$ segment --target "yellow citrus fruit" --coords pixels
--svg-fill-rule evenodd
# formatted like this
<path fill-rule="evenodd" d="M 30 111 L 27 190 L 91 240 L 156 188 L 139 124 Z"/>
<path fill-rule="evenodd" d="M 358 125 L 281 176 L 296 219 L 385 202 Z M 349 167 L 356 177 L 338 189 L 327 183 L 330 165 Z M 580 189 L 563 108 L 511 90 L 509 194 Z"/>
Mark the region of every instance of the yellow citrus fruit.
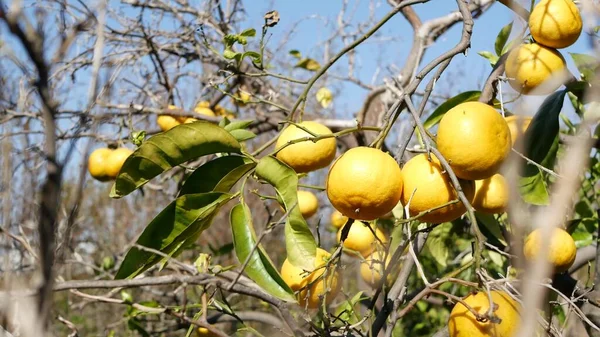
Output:
<path fill-rule="evenodd" d="M 324 138 L 316 142 L 309 140 L 303 141 L 287 146 L 277 153 L 276 157 L 291 167 L 298 173 L 304 173 L 327 167 L 333 160 L 336 153 L 336 138 Z M 288 125 L 281 133 L 276 143 L 276 148 L 279 149 L 290 141 L 313 136 L 304 130 L 294 125 Z M 298 124 L 316 135 L 325 135 L 333 133 L 329 128 L 319 123 L 311 121 L 306 121 Z"/>
<path fill-rule="evenodd" d="M 511 115 L 506 117 L 505 118 L 510 130 L 512 144 L 514 145 L 518 137 L 523 135 L 526 131 L 532 121 L 532 117 L 520 116 L 515 115 Z"/>
<path fill-rule="evenodd" d="M 304 218 L 308 218 L 314 215 L 317 211 L 319 206 L 317 198 L 315 194 L 309 191 L 299 190 L 297 194 L 298 200 L 298 207 Z"/>
<path fill-rule="evenodd" d="M 295 292 L 299 292 L 297 296 L 299 302 L 302 307 L 314 308 L 318 307 L 321 301 L 319 297 L 323 295 L 327 305 L 338 295 L 341 285 L 340 274 L 336 271 L 334 273 L 331 265 L 325 276 L 326 269 L 324 267 L 330 257 L 330 253 L 318 247 L 317 250 L 315 264 L 315 270 L 306 272 L 302 269 L 291 264 L 287 258 L 281 268 L 281 275 L 285 283 Z"/>
<path fill-rule="evenodd" d="M 168 115 L 159 115 L 157 118 L 157 123 L 159 127 L 163 132 L 167 131 L 180 124 L 180 121 L 176 118 L 172 116 Z"/>
<path fill-rule="evenodd" d="M 198 121 L 198 119 L 194 118 L 186 118 L 184 122 L 185 124 L 192 123 Z"/>
<path fill-rule="evenodd" d="M 449 337 L 513 337 L 518 328 L 520 321 L 520 305 L 506 293 L 501 291 L 490 291 L 491 295 L 493 312 L 493 316 L 498 318 L 501 323 L 495 323 L 490 319 L 480 322 L 470 310 L 460 302 L 455 305 L 450 314 L 448 325 L 449 333 Z M 487 292 L 480 292 L 464 297 L 464 302 L 479 314 L 484 315 L 488 313 L 490 306 L 490 301 Z"/>
<path fill-rule="evenodd" d="M 330 221 L 333 226 L 337 228 L 342 228 L 346 223 L 348 219 L 349 218 L 343 215 L 339 212 L 340 211 L 334 210 L 331 215 Z"/>
<path fill-rule="evenodd" d="M 88 170 L 91 176 L 96 179 L 100 181 L 105 181 L 110 178 L 107 174 L 106 169 L 106 165 L 107 159 L 111 154 L 113 150 L 106 148 L 100 148 L 93 151 L 90 155 L 88 159 Z"/>
<path fill-rule="evenodd" d="M 195 336 L 198 337 L 215 337 L 219 336 L 206 328 L 202 327 L 198 327 L 200 328 L 196 329 L 196 333 Z"/>
<path fill-rule="evenodd" d="M 530 44 L 523 44 L 517 47 L 510 52 L 505 64 L 505 72 L 511 86 L 515 90 L 524 94 L 529 94 L 533 90 L 548 80 L 552 80 L 552 85 L 543 89 L 536 90 L 534 94 L 543 95 L 548 94 L 554 91 L 563 84 L 552 76 L 563 71 L 566 67 L 566 63 L 563 57 L 557 50 L 534 43 Z"/>
<path fill-rule="evenodd" d="M 475 180 L 488 178 L 496 172 L 510 152 L 511 146 L 510 130 L 505 120 L 492 106 L 479 102 L 466 102 L 458 105 L 447 112 L 440 121 L 436 142 L 440 152 L 449 163 L 457 177 L 468 180 Z"/>
<path fill-rule="evenodd" d="M 369 255 L 379 246 L 383 243 L 387 242 L 387 237 L 380 229 L 370 224 L 359 221 L 355 221 L 351 226 L 346 239 L 343 244 L 344 248 L 358 252 L 364 257 Z M 337 235 L 337 241 L 340 242 L 343 229 L 339 229 Z"/>
<path fill-rule="evenodd" d="M 111 152 L 111 154 L 107 157 L 106 164 L 106 173 L 108 177 L 114 178 L 117 176 L 126 160 L 133 152 L 133 151 L 127 148 L 117 148 Z"/>
<path fill-rule="evenodd" d="M 508 205 L 509 194 L 507 181 L 501 174 L 496 174 L 491 177 L 483 180 L 479 180 L 475 181 L 475 194 L 471 205 L 478 211 L 486 213 L 495 214 L 503 213 Z"/>
<path fill-rule="evenodd" d="M 388 254 L 384 266 L 384 258 L 386 254 L 385 251 L 380 250 L 376 250 L 362 261 L 360 265 L 360 274 L 363 280 L 370 285 L 374 285 L 378 284 L 382 277 L 385 269 L 388 267 L 391 260 L 392 255 Z M 387 280 L 392 281 L 395 277 L 398 270 L 396 270 L 389 273 Z M 399 269 L 398 267 L 393 269 Z"/>
<path fill-rule="evenodd" d="M 194 112 L 195 112 L 199 114 L 207 116 L 212 117 L 216 116 L 214 111 L 207 107 L 198 107 L 198 106 L 194 108 Z"/>
<path fill-rule="evenodd" d="M 582 19 L 579 10 L 572 0 L 541 0 L 533 9 L 529 17 L 529 26 L 531 34 L 536 42 L 548 47 L 557 48 L 565 48 L 575 43 L 581 34 L 582 28 Z"/>
<path fill-rule="evenodd" d="M 380 150 L 367 147 L 356 147 L 347 151 L 333 163 L 327 178 L 326 187 L 328 197 L 332 205 L 345 216 L 359 220 L 372 220 L 384 216 L 396 206 L 401 196 L 403 183 L 400 167 L 390 155 Z"/>
<path fill-rule="evenodd" d="M 431 162 L 425 154 L 419 154 L 408 161 L 402 169 L 402 175 L 404 183 L 402 198 L 402 205 L 409 205 L 410 217 L 415 216 L 423 212 L 436 208 L 439 208 L 423 215 L 420 220 L 424 222 L 439 223 L 451 221 L 458 218 L 467 211 L 462 201 L 442 207 L 441 206 L 458 199 L 458 194 L 454 188 L 449 177 L 433 154 Z M 472 200 L 474 189 L 473 182 L 461 180 L 460 184 L 464 193 L 468 200 Z"/>
<path fill-rule="evenodd" d="M 547 255 L 547 261 L 551 263 L 558 274 L 568 270 L 575 260 L 577 251 L 577 249 L 574 241 L 570 234 L 564 230 L 559 228 L 555 228 L 551 236 L 549 251 Z M 541 233 L 539 229 L 536 229 L 526 237 L 524 248 L 524 255 L 529 261 L 535 260 L 540 250 L 541 242 Z"/>

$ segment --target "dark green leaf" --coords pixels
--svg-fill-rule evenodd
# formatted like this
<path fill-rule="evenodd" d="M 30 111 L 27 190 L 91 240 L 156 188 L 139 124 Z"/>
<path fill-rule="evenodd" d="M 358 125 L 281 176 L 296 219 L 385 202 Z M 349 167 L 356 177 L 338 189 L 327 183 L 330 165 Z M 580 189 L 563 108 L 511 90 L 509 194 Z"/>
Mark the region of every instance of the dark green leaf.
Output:
<path fill-rule="evenodd" d="M 151 179 L 168 170 L 187 161 L 209 154 L 220 153 L 240 153 L 240 145 L 233 136 L 222 128 L 207 122 L 198 121 L 193 123 L 179 125 L 166 132 L 155 135 L 147 140 L 127 158 L 113 186 L 110 195 L 113 199 L 125 196 L 146 183 Z"/>
<path fill-rule="evenodd" d="M 226 192 L 244 175 L 252 169 L 255 165 L 253 162 L 245 157 L 244 156 L 225 156 L 215 159 L 204 164 L 191 173 L 185 181 L 179 193 L 180 196 L 186 194 L 206 193 L 211 191 Z M 241 170 L 235 170 L 239 168 Z"/>
<path fill-rule="evenodd" d="M 484 233 L 488 239 L 489 242 L 495 246 L 502 248 L 507 245 L 499 223 L 493 215 L 479 212 L 476 212 L 476 216 L 478 223 L 482 224 L 481 229 Z"/>
<path fill-rule="evenodd" d="M 242 265 L 249 258 L 251 258 L 243 271 L 265 291 L 274 296 L 284 300 L 291 301 L 295 300 L 293 292 L 286 284 L 260 244 L 254 249 L 257 241 L 250 211 L 245 203 L 235 205 L 231 212 L 230 219 L 234 246 L 238 260 Z"/>
<path fill-rule="evenodd" d="M 300 51 L 296 50 L 291 50 L 289 53 L 289 54 L 298 59 L 301 59 L 302 55 L 301 55 Z"/>
<path fill-rule="evenodd" d="M 247 29 L 240 33 L 239 35 L 247 37 L 252 37 L 256 36 L 256 30 L 253 28 L 249 28 L 251 29 Z"/>
<path fill-rule="evenodd" d="M 519 190 L 522 197 L 525 202 L 530 204 L 537 205 L 547 205 L 549 202 L 549 196 L 546 185 L 542 174 L 540 170 L 536 168 L 538 171 L 538 173 L 534 175 L 524 176 L 519 179 Z"/>
<path fill-rule="evenodd" d="M 233 51 L 234 50 L 229 49 L 225 49 L 223 53 L 223 57 L 227 59 L 233 59 L 237 57 L 241 54 Z"/>
<path fill-rule="evenodd" d="M 320 65 L 316 60 L 308 58 L 306 58 L 301 60 L 293 67 L 297 68 L 301 68 L 312 71 L 316 71 L 320 69 Z"/>
<path fill-rule="evenodd" d="M 447 111 L 464 102 L 477 101 L 481 95 L 481 91 L 468 91 L 457 95 L 449 99 L 437 107 L 432 114 L 428 117 L 424 123 L 424 127 L 427 129 L 431 128 L 439 122 Z"/>
<path fill-rule="evenodd" d="M 133 331 L 137 331 L 142 337 L 150 337 L 150 335 L 144 328 L 137 318 L 129 318 L 127 322 L 128 329 Z"/>
<path fill-rule="evenodd" d="M 253 123 L 253 120 L 245 120 L 237 121 L 236 119 L 236 121 L 228 123 L 228 124 L 224 126 L 224 129 L 228 131 L 230 131 L 238 129 L 245 129 Z"/>
<path fill-rule="evenodd" d="M 306 270 L 313 270 L 315 263 L 317 245 L 315 239 L 310 230 L 297 205 L 297 200 L 298 178 L 296 173 L 293 169 L 271 156 L 266 156 L 261 159 L 256 168 L 256 174 L 274 187 L 278 195 L 283 200 L 285 211 L 290 213 L 286 219 L 285 234 L 287 257 L 291 263 Z"/>
<path fill-rule="evenodd" d="M 489 61 L 491 66 L 493 67 L 497 64 L 499 57 L 500 56 L 495 55 L 492 53 L 488 51 L 481 51 L 477 53 L 479 54 L 479 55 L 485 58 Z"/>
<path fill-rule="evenodd" d="M 230 134 L 239 142 L 240 142 L 252 139 L 256 137 L 256 134 L 248 130 L 241 129 L 238 129 L 230 131 Z"/>
<path fill-rule="evenodd" d="M 506 43 L 507 42 L 513 27 L 513 22 L 512 22 L 502 28 L 497 36 L 495 43 L 495 51 L 498 56 L 502 56 L 503 49 Z"/>
<path fill-rule="evenodd" d="M 229 243 L 216 248 L 209 244 L 209 247 L 213 256 L 220 256 L 227 255 L 234 250 L 234 245 L 233 243 Z"/>
<path fill-rule="evenodd" d="M 218 209 L 232 198 L 230 194 L 214 192 L 208 193 L 183 195 L 171 203 L 152 220 L 147 226 L 136 242 L 138 245 L 160 251 L 165 254 L 171 255 L 182 248 L 183 243 L 189 243 L 190 238 L 197 238 L 203 230 L 207 228 Z M 133 278 L 160 261 L 162 257 L 147 251 L 132 247 L 125 257 L 115 277 L 116 279 Z"/>

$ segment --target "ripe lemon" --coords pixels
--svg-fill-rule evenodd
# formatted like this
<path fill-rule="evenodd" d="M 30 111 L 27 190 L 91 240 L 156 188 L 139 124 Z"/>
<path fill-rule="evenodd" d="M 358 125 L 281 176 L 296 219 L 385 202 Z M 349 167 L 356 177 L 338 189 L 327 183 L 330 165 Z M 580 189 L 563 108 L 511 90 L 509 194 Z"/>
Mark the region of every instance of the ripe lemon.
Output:
<path fill-rule="evenodd" d="M 355 221 L 352 225 L 344 242 L 343 247 L 350 250 L 353 250 L 359 253 L 364 257 L 370 255 L 380 244 L 387 242 L 387 239 L 384 233 L 379 229 L 370 224 L 359 221 Z M 339 229 L 337 235 L 337 242 L 340 243 L 341 235 L 343 229 Z"/>
<path fill-rule="evenodd" d="M 315 269 L 309 274 L 300 268 L 293 265 L 286 259 L 281 268 L 281 276 L 285 283 L 295 292 L 299 292 L 297 296 L 299 302 L 302 307 L 315 308 L 319 306 L 320 302 L 320 296 L 324 296 L 327 305 L 338 295 L 341 285 L 340 275 L 337 271 L 333 272 L 333 267 L 329 267 L 326 276 L 324 275 L 326 271 L 324 267 L 331 254 L 321 248 L 317 248 L 315 264 Z"/>
<path fill-rule="evenodd" d="M 514 145 L 518 137 L 523 135 L 526 131 L 532 121 L 532 117 L 520 116 L 515 115 L 511 115 L 506 117 L 505 118 L 510 130 L 512 145 Z"/>
<path fill-rule="evenodd" d="M 206 328 L 202 327 L 199 327 L 199 328 L 194 331 L 196 331 L 195 336 L 198 337 L 215 337 L 219 336 Z"/>
<path fill-rule="evenodd" d="M 377 149 L 366 147 L 357 147 L 349 150 L 337 159 L 333 164 L 329 172 L 326 183 L 327 195 L 332 205 L 345 216 L 359 220 L 372 220 L 384 216 L 396 206 L 401 196 L 403 183 L 400 167 L 391 156 Z"/>
<path fill-rule="evenodd" d="M 527 94 L 540 85 L 550 79 L 553 85 L 544 89 L 539 89 L 534 92 L 539 95 L 549 94 L 554 91 L 563 84 L 552 77 L 566 69 L 566 63 L 564 58 L 557 50 L 534 43 L 529 44 L 523 44 L 511 51 L 505 63 L 505 74 L 510 80 L 509 82 L 512 88 L 520 93 Z"/>
<path fill-rule="evenodd" d="M 304 173 L 327 167 L 333 160 L 336 153 L 336 138 L 324 138 L 316 142 L 309 140 L 303 141 L 287 146 L 277 153 L 276 157 L 293 168 L 298 173 Z M 313 136 L 295 125 L 288 125 L 281 133 L 276 143 L 276 148 L 278 149 L 286 144 L 290 141 Z M 320 135 L 325 135 L 333 133 L 329 128 L 319 123 L 311 121 L 306 121 L 298 124 L 315 134 Z"/>
<path fill-rule="evenodd" d="M 458 199 L 458 194 L 454 188 L 449 176 L 440 165 L 438 160 L 432 154 L 432 161 L 428 160 L 427 154 L 419 154 L 408 161 L 404 166 L 402 170 L 402 174 L 404 185 L 402 196 L 402 205 L 409 205 L 410 217 L 415 216 L 422 212 L 436 208 Z M 451 221 L 458 218 L 467 211 L 462 201 L 435 210 L 425 214 L 419 219 L 424 222 L 439 223 Z M 472 199 L 474 192 L 474 187 L 472 181 L 460 181 L 461 186 L 468 200 Z"/>
<path fill-rule="evenodd" d="M 576 257 L 577 249 L 574 241 L 570 234 L 564 230 L 556 227 L 553 231 L 550 242 L 549 252 L 547 255 L 547 261 L 551 263 L 557 273 L 561 273 L 567 271 L 574 262 Z M 541 234 L 539 228 L 528 235 L 525 241 L 524 252 L 526 259 L 531 261 L 535 259 L 540 251 L 541 241 Z"/>
<path fill-rule="evenodd" d="M 195 112 L 199 114 L 207 116 L 212 117 L 216 116 L 215 112 L 208 107 L 208 105 L 204 106 L 205 104 L 200 105 L 199 103 L 194 109 L 194 113 Z"/>
<path fill-rule="evenodd" d="M 375 250 L 372 254 L 365 258 L 365 260 L 361 262 L 360 269 L 360 273 L 363 280 L 370 285 L 375 285 L 379 283 L 383 275 L 385 269 L 389 266 L 391 259 L 392 255 L 388 254 L 384 266 L 384 258 L 386 254 L 385 251 L 379 250 Z M 390 282 L 394 279 L 396 275 L 400 268 L 394 268 L 395 270 L 389 273 L 388 276 L 387 281 Z"/>
<path fill-rule="evenodd" d="M 510 130 L 505 120 L 492 106 L 479 102 L 466 102 L 458 105 L 447 112 L 440 121 L 436 142 L 440 152 L 449 163 L 457 177 L 468 180 L 475 180 L 488 178 L 496 172 L 510 152 L 511 146 Z"/>
<path fill-rule="evenodd" d="M 519 304 L 506 293 L 501 291 L 490 291 L 493 304 L 493 316 L 499 319 L 501 323 L 495 323 L 489 319 L 482 322 L 478 321 L 471 311 L 460 302 L 455 305 L 450 314 L 448 325 L 449 333 L 449 337 L 513 337 L 519 326 L 520 320 L 519 312 L 520 308 Z M 470 295 L 463 299 L 465 303 L 478 313 L 483 315 L 487 314 L 490 307 L 490 302 L 486 292 L 479 292 Z"/>
<path fill-rule="evenodd" d="M 348 221 L 348 217 L 347 217 L 343 215 L 339 212 L 340 211 L 334 210 L 331 215 L 330 220 L 331 224 L 335 227 L 338 228 L 342 228 L 346 223 Z"/>
<path fill-rule="evenodd" d="M 312 216 L 317 212 L 319 204 L 318 205 L 318 200 L 314 193 L 309 191 L 299 190 L 297 194 L 298 200 L 298 207 L 304 218 L 306 219 Z"/>
<path fill-rule="evenodd" d="M 112 178 L 116 178 L 120 171 L 123 165 L 126 160 L 133 152 L 133 151 L 127 148 L 117 148 L 111 152 L 111 154 L 107 157 L 105 170 L 107 175 Z"/>
<path fill-rule="evenodd" d="M 159 115 L 157 118 L 157 123 L 159 127 L 163 132 L 167 131 L 180 124 L 181 124 L 179 120 L 176 118 L 172 116 L 168 115 Z"/>
<path fill-rule="evenodd" d="M 107 159 L 111 154 L 113 150 L 106 148 L 100 148 L 93 151 L 90 155 L 88 159 L 88 170 L 91 176 L 96 179 L 100 181 L 105 181 L 109 179 L 106 170 L 106 165 Z"/>
<path fill-rule="evenodd" d="M 475 194 L 471 205 L 478 211 L 486 213 L 495 214 L 503 213 L 508 205 L 509 194 L 507 181 L 501 174 L 496 174 L 491 177 L 483 180 L 479 180 L 475 181 Z"/>
<path fill-rule="evenodd" d="M 529 17 L 529 26 L 531 34 L 535 41 L 545 46 L 555 48 L 564 48 L 574 44 L 581 34 L 582 28 L 582 20 L 579 10 L 572 0 L 541 0 L 533 9 Z"/>

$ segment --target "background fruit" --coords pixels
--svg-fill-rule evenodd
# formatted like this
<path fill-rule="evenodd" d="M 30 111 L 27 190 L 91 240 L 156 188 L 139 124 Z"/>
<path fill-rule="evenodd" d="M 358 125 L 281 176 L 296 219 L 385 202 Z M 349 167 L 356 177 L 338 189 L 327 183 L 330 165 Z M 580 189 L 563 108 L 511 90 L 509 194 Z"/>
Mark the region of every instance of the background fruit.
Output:
<path fill-rule="evenodd" d="M 206 328 L 202 327 L 199 327 L 199 328 L 195 330 L 195 336 L 198 337 L 216 337 L 219 336 Z"/>
<path fill-rule="evenodd" d="M 216 116 L 214 111 L 207 107 L 202 107 L 196 106 L 193 111 L 199 114 L 207 116 L 212 117 Z"/>
<path fill-rule="evenodd" d="M 575 260 L 577 251 L 577 249 L 574 241 L 570 234 L 564 230 L 559 228 L 555 228 L 551 236 L 549 251 L 547 255 L 547 261 L 553 265 L 556 272 L 560 273 L 568 270 Z M 541 233 L 539 229 L 537 229 L 530 233 L 526 239 L 524 247 L 524 256 L 530 261 L 535 260 L 540 251 L 541 241 Z"/>
<path fill-rule="evenodd" d="M 159 115 L 157 118 L 157 123 L 159 127 L 163 132 L 167 131 L 180 124 L 181 124 L 178 119 L 172 116 L 168 115 Z"/>
<path fill-rule="evenodd" d="M 574 44 L 581 34 L 582 28 L 582 21 L 579 10 L 572 0 L 541 0 L 533 9 L 529 17 L 529 26 L 531 34 L 535 41 L 548 47 L 557 48 L 564 48 Z"/>
<path fill-rule="evenodd" d="M 385 235 L 382 231 L 371 224 L 359 221 L 355 221 L 351 226 L 348 235 L 343 244 L 344 248 L 358 252 L 364 257 L 370 255 L 380 244 L 387 242 L 387 239 Z M 344 229 L 339 229 L 337 235 L 337 242 L 340 243 L 342 231 Z"/>
<path fill-rule="evenodd" d="M 432 154 L 432 160 L 429 161 L 426 154 L 419 154 L 408 161 L 404 166 L 402 170 L 402 175 L 404 183 L 402 198 L 402 205 L 409 205 L 410 217 L 415 216 L 420 213 L 443 205 L 459 198 L 447 173 L 442 173 L 444 172 L 437 159 Z M 430 212 L 420 218 L 422 222 L 440 223 L 454 220 L 466 212 L 466 208 L 461 201 Z M 467 199 L 471 200 L 474 194 L 474 184 L 470 181 L 461 181 L 461 186 Z"/>
<path fill-rule="evenodd" d="M 394 159 L 389 155 L 377 149 L 365 147 L 357 147 L 349 150 L 337 159 L 333 164 L 329 172 L 326 184 L 327 194 L 332 205 L 345 216 L 360 220 L 373 220 L 386 214 L 394 208 L 400 199 L 402 191 L 402 176 L 400 168 Z"/>
<path fill-rule="evenodd" d="M 482 322 L 477 321 L 476 317 L 461 303 L 456 303 L 450 314 L 448 325 L 449 333 L 449 337 L 513 337 L 518 328 L 520 319 L 519 315 L 520 305 L 515 301 L 506 293 L 499 291 L 491 291 L 491 296 L 495 309 L 492 313 L 501 320 L 500 323 L 493 323 L 489 320 Z M 490 302 L 486 292 L 479 292 L 465 297 L 464 302 L 480 314 L 486 314 L 490 307 Z"/>
<path fill-rule="evenodd" d="M 299 304 L 304 307 L 315 308 L 319 306 L 320 302 L 319 296 L 326 294 L 325 298 L 328 305 L 338 294 L 341 286 L 340 276 L 336 269 L 333 273 L 331 268 L 327 273 L 327 277 L 322 277 L 326 268 L 319 268 L 325 265 L 330 256 L 328 252 L 318 247 L 315 263 L 315 269 L 312 273 L 308 274 L 300 268 L 293 265 L 286 259 L 281 268 L 281 275 L 285 283 L 294 291 L 299 291 L 298 296 Z"/>
<path fill-rule="evenodd" d="M 543 46 L 535 43 L 524 44 L 511 51 L 505 63 L 505 72 L 507 77 L 511 79 L 509 82 L 513 89 L 524 94 L 527 94 L 540 85 L 548 80 L 553 79 L 552 76 L 562 71 L 566 68 L 566 64 L 562 55 L 554 49 Z M 563 84 L 558 81 L 554 80 L 551 86 L 544 89 L 539 89 L 534 92 L 540 95 L 548 94 L 554 91 Z"/>
<path fill-rule="evenodd" d="M 385 269 L 388 267 L 391 260 L 391 254 L 388 254 L 384 265 L 383 261 L 386 254 L 383 250 L 376 250 L 362 261 L 360 267 L 360 273 L 363 280 L 370 285 L 374 285 L 378 284 L 382 277 Z M 396 275 L 399 268 L 393 268 L 397 269 L 388 274 L 387 280 L 390 281 L 394 279 Z"/>
<path fill-rule="evenodd" d="M 298 207 L 304 218 L 308 218 L 312 216 L 317 212 L 318 208 L 318 200 L 314 193 L 308 191 L 302 190 L 298 190 Z"/>
<path fill-rule="evenodd" d="M 106 166 L 107 158 L 109 157 L 113 150 L 106 148 L 100 148 L 93 151 L 90 155 L 88 159 L 88 170 L 91 176 L 96 179 L 100 181 L 105 181 L 109 179 L 106 170 Z"/>
<path fill-rule="evenodd" d="M 312 171 L 323 168 L 329 165 L 335 157 L 336 151 L 336 141 L 334 137 L 324 139 L 314 142 L 309 140 L 296 143 L 288 146 L 277 153 L 276 157 L 290 166 L 298 173 L 303 173 Z M 312 135 L 294 125 L 288 125 L 281 133 L 276 143 L 276 148 L 280 148 L 290 141 L 310 136 Z M 306 121 L 298 124 L 317 135 L 324 135 L 332 133 L 330 129 L 319 123 L 311 121 Z"/>
<path fill-rule="evenodd" d="M 330 219 L 331 225 L 337 228 L 340 228 L 344 226 L 348 219 L 349 218 L 343 215 L 339 212 L 340 211 L 334 210 L 331 215 Z"/>
<path fill-rule="evenodd" d="M 478 211 L 493 214 L 503 213 L 508 205 L 509 194 L 508 185 L 505 178 L 501 174 L 496 174 L 491 177 L 483 180 L 479 180 L 475 181 L 475 194 L 471 205 Z"/>
<path fill-rule="evenodd" d="M 509 127 L 511 138 L 512 145 L 514 145 L 518 137 L 522 136 L 526 131 L 532 121 L 532 117 L 524 116 L 511 115 L 511 116 L 504 117 Z"/>
<path fill-rule="evenodd" d="M 106 161 L 106 168 L 105 166 L 107 176 L 112 178 L 116 178 L 123 165 L 125 161 L 133 151 L 127 148 L 117 148 L 111 152 Z"/>
<path fill-rule="evenodd" d="M 505 120 L 492 106 L 479 102 L 462 103 L 451 109 L 441 119 L 436 140 L 437 146 L 440 152 L 448 162 L 458 177 L 463 179 L 472 180 L 484 179 L 494 175 L 510 152 L 511 146 L 510 130 Z"/>

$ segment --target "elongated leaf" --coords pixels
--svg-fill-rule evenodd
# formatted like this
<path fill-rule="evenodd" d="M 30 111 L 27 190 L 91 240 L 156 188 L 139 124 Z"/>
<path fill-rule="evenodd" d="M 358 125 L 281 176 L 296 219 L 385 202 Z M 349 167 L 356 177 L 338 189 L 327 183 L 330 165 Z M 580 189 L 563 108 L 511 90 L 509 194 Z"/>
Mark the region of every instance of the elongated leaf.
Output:
<path fill-rule="evenodd" d="M 252 169 L 255 165 L 251 160 L 241 156 L 224 156 L 208 162 L 196 169 L 185 181 L 180 191 L 179 195 L 200 193 L 206 193 L 211 191 L 224 192 L 228 192 L 231 187 L 244 175 Z M 243 169 L 238 168 L 243 167 Z"/>
<path fill-rule="evenodd" d="M 424 123 L 424 128 L 428 129 L 432 127 L 438 123 L 446 112 L 461 103 L 473 101 L 477 101 L 481 95 L 481 91 L 466 91 L 451 98 L 437 107 L 432 114 L 428 117 Z"/>
<path fill-rule="evenodd" d="M 234 129 L 236 130 L 231 130 L 230 133 L 238 142 L 240 142 L 252 139 L 256 137 L 256 134 L 248 130 L 240 129 Z"/>
<path fill-rule="evenodd" d="M 507 245 L 504 237 L 499 223 L 493 215 L 479 212 L 476 212 L 476 216 L 477 220 L 482 226 L 480 226 L 482 231 L 486 236 L 492 245 L 503 248 Z"/>
<path fill-rule="evenodd" d="M 233 197 L 229 194 L 217 192 L 212 193 L 192 194 L 181 196 L 171 203 L 152 220 L 147 226 L 136 242 L 138 245 L 154 249 L 169 255 L 178 249 L 187 240 L 208 227 L 214 215 L 220 207 Z M 115 279 L 133 278 L 161 260 L 162 257 L 147 251 L 132 247 L 128 252 L 117 273 Z"/>
<path fill-rule="evenodd" d="M 231 122 L 224 126 L 224 129 L 228 131 L 230 131 L 240 129 L 245 129 L 253 123 L 253 120 L 243 120 L 241 121 L 237 121 Z"/>
<path fill-rule="evenodd" d="M 283 300 L 294 301 L 295 299 L 292 291 L 283 280 L 261 245 L 259 245 L 254 249 L 257 241 L 253 225 L 250 211 L 244 202 L 235 206 L 232 210 L 230 216 L 231 225 L 235 250 L 238 260 L 242 264 L 250 257 L 249 261 L 244 270 L 246 274 L 264 290 L 270 294 Z"/>
<path fill-rule="evenodd" d="M 539 171 L 537 174 L 528 176 L 521 177 L 519 180 L 519 191 L 523 200 L 527 203 L 535 205 L 547 205 L 549 202 L 549 194 L 546 185 L 541 172 L 538 168 L 534 168 Z"/>
<path fill-rule="evenodd" d="M 194 123 L 179 125 L 166 132 L 158 134 L 147 140 L 127 158 L 112 188 L 110 196 L 114 198 L 119 198 L 125 196 L 146 183 L 151 179 L 179 164 L 208 154 L 221 153 L 240 153 L 240 145 L 232 135 L 219 126 L 206 122 L 199 121 Z"/>
<path fill-rule="evenodd" d="M 506 43 L 507 42 L 513 27 L 513 22 L 512 22 L 502 28 L 497 36 L 495 43 L 495 51 L 498 56 L 502 56 L 503 49 Z"/>
<path fill-rule="evenodd" d="M 301 213 L 297 205 L 297 192 L 298 178 L 296 173 L 293 169 L 271 156 L 266 156 L 259 161 L 256 168 L 257 175 L 273 186 L 279 196 L 284 202 L 285 210 L 289 212 L 285 226 L 285 234 L 287 257 L 292 264 L 306 270 L 310 270 L 314 269 L 316 254 L 316 241 Z"/>

